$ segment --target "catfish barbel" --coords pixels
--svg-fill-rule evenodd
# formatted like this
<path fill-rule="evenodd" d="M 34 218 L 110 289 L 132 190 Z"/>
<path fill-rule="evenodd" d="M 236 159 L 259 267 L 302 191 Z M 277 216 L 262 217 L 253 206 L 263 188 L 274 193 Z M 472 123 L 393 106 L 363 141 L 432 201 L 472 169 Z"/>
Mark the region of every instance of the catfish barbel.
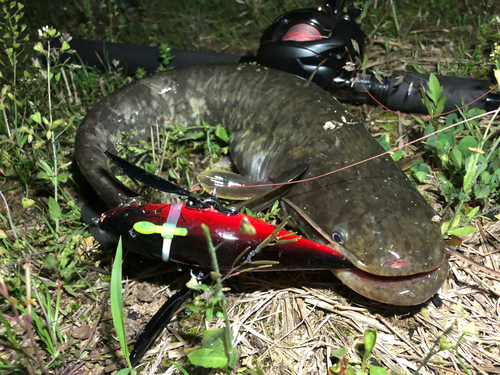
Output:
<path fill-rule="evenodd" d="M 185 125 L 200 125 L 202 116 L 207 123 L 224 125 L 230 136 L 230 153 L 239 172 L 249 178 L 266 183 L 281 182 L 295 171 L 305 169 L 302 179 L 319 176 L 382 153 L 383 149 L 358 120 L 338 101 L 320 88 L 290 74 L 258 66 L 229 64 L 178 68 L 130 83 L 101 100 L 87 115 L 80 126 L 75 141 L 76 159 L 87 180 L 110 207 L 119 205 L 123 198 L 137 195 L 118 182 L 109 169 L 104 150 L 114 151 L 124 132 L 134 131 L 137 138 L 149 140 L 151 125 L 167 126 L 173 122 Z M 295 184 L 286 194 L 282 208 L 313 241 L 330 245 L 357 267 L 353 270 L 331 270 L 343 283 L 364 296 L 385 303 L 399 305 L 418 305 L 436 293 L 448 275 L 449 266 L 446 259 L 439 217 L 387 154 L 375 159 L 321 178 Z"/>

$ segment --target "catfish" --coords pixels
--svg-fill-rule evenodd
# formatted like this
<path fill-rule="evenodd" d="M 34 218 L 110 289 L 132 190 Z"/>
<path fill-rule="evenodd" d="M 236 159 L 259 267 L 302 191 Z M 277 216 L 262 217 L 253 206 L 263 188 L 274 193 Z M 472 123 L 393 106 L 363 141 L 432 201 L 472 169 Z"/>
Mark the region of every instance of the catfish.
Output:
<path fill-rule="evenodd" d="M 124 132 L 135 132 L 135 138 L 150 141 L 150 126 L 169 127 L 174 123 L 192 126 L 201 124 L 202 119 L 211 124 L 221 124 L 228 131 L 230 154 L 238 171 L 248 178 L 265 184 L 285 180 L 299 170 L 303 170 L 298 182 L 287 190 L 282 200 L 283 209 L 311 240 L 331 246 L 353 264 L 356 269 L 331 271 L 347 286 L 370 299 L 393 305 L 418 305 L 432 297 L 447 278 L 449 267 L 446 257 L 445 244 L 441 234 L 441 219 L 387 154 L 343 170 L 343 168 L 383 153 L 383 149 L 359 121 L 344 106 L 328 93 L 317 86 L 290 74 L 259 66 L 234 64 L 214 64 L 173 69 L 132 82 L 102 99 L 87 114 L 78 130 L 75 141 L 76 160 L 84 176 L 109 207 L 116 207 L 126 198 L 138 195 L 120 183 L 111 171 L 104 151 L 114 152 Z"/>

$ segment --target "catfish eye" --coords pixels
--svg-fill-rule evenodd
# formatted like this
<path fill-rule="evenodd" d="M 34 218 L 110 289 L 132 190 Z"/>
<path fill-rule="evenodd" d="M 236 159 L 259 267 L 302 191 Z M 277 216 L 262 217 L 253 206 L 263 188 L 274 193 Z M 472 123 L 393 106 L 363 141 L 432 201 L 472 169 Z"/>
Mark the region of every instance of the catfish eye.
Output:
<path fill-rule="evenodd" d="M 337 230 L 335 231 L 333 231 L 332 236 L 333 241 L 340 244 L 343 244 L 345 240 L 345 236 L 344 235 L 341 231 Z"/>

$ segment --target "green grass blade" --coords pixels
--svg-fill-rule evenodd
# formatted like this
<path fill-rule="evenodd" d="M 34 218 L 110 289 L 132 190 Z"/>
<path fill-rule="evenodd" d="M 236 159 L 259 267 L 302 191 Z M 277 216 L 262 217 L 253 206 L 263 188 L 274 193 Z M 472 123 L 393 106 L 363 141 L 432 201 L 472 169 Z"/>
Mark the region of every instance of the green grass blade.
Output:
<path fill-rule="evenodd" d="M 121 282 L 122 280 L 122 239 L 120 237 L 112 269 L 110 289 L 110 298 L 113 322 L 118 338 L 120 344 L 122 348 L 125 358 L 130 369 L 132 369 L 129 356 L 125 331 L 123 315 L 123 303 Z"/>

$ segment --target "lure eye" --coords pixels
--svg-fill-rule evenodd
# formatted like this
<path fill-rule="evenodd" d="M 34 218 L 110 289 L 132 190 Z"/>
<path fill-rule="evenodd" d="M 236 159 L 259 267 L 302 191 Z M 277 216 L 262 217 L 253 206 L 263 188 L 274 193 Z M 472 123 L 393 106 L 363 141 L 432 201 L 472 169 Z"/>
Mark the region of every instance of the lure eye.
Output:
<path fill-rule="evenodd" d="M 333 241 L 340 244 L 343 244 L 345 240 L 345 238 L 344 234 L 340 231 L 336 230 L 337 231 L 333 231 L 332 236 Z"/>

